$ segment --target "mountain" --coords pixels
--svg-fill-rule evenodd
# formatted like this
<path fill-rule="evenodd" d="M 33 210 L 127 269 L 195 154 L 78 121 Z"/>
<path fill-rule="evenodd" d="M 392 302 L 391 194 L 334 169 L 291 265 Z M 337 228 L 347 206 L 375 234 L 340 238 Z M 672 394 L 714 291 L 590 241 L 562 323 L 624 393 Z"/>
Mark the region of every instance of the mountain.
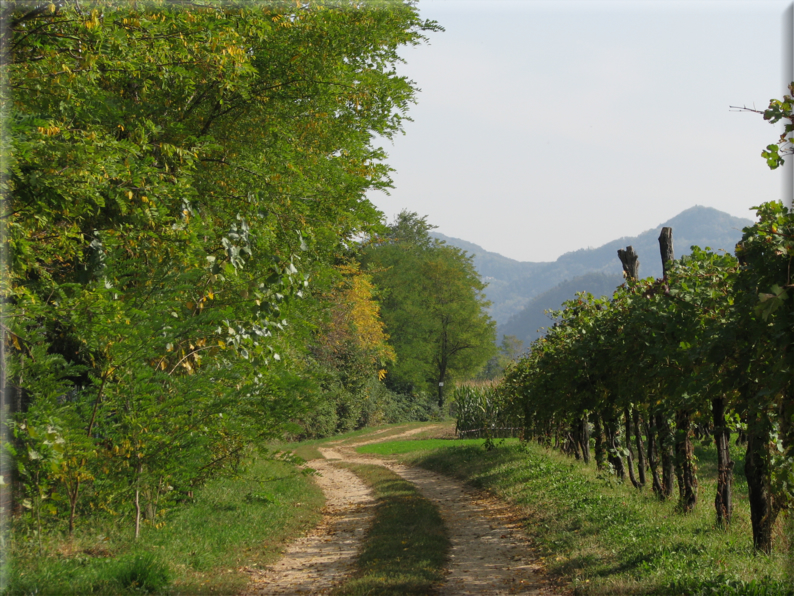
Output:
<path fill-rule="evenodd" d="M 498 326 L 498 337 L 505 335 L 515 336 L 523 342 L 524 347 L 528 347 L 536 338 L 544 334 L 544 330 L 552 325 L 553 321 L 545 311 L 550 310 L 558 310 L 564 301 L 571 299 L 578 292 L 586 291 L 597 297 L 611 296 L 615 288 L 624 282 L 623 275 L 607 274 L 600 272 L 592 272 L 563 282 L 531 299 L 526 306 L 509 318 L 507 322 Z"/>
<path fill-rule="evenodd" d="M 696 206 L 686 210 L 664 223 L 635 237 L 623 237 L 596 248 L 583 249 L 567 253 L 552 262 L 521 262 L 487 250 L 473 243 L 433 232 L 432 236 L 465 250 L 474 256 L 474 264 L 484 281 L 488 283 L 485 294 L 492 303 L 491 314 L 501 329 L 534 298 L 566 281 L 593 273 L 602 273 L 610 279 L 622 276 L 622 268 L 617 256 L 617 249 L 632 245 L 640 257 L 640 275 L 658 277 L 662 274 L 658 243 L 658 237 L 662 227 L 672 227 L 676 257 L 689 254 L 691 245 L 732 252 L 741 237 L 741 229 L 753 223 L 750 219 L 738 218 L 709 207 Z M 588 277 L 585 283 L 594 282 L 593 290 L 586 287 L 571 292 L 568 299 L 577 291 L 598 292 L 603 280 Z M 544 308 L 558 308 L 559 302 Z"/>

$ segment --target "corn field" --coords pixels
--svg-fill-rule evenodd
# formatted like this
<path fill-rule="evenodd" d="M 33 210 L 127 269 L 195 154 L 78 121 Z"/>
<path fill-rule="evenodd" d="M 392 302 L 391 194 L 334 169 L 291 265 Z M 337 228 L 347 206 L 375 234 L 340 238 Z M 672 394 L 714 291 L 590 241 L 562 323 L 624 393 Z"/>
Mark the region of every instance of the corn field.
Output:
<path fill-rule="evenodd" d="M 456 412 L 456 434 L 462 438 L 494 438 L 518 436 L 523 429 L 523 421 L 515 407 L 501 396 L 494 383 L 468 383 L 457 386 L 454 391 L 453 396 Z"/>

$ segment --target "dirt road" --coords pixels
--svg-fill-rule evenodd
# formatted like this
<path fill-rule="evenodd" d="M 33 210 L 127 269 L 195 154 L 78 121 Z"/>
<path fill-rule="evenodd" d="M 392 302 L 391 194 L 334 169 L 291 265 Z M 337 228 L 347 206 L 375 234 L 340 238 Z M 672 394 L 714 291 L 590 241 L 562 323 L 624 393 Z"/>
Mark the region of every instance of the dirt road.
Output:
<path fill-rule="evenodd" d="M 329 447 L 319 449 L 325 460 L 312 460 L 311 465 L 321 473 L 318 483 L 326 495 L 327 503 L 323 522 L 312 532 L 292 545 L 279 562 L 263 571 L 255 571 L 245 596 L 293 594 L 326 594 L 350 572 L 373 513 L 374 499 L 365 485 L 349 470 L 334 465 L 335 461 L 383 465 L 417 486 L 422 495 L 436 504 L 448 529 L 452 543 L 447 579 L 440 589 L 441 596 L 551 595 L 555 593 L 543 579 L 542 567 L 520 528 L 519 516 L 508 506 L 451 478 L 418 468 L 408 467 L 387 459 L 355 453 L 355 447 L 381 441 L 403 439 L 429 429 L 425 427 L 397 435 L 369 438 L 357 443 L 328 443 Z"/>

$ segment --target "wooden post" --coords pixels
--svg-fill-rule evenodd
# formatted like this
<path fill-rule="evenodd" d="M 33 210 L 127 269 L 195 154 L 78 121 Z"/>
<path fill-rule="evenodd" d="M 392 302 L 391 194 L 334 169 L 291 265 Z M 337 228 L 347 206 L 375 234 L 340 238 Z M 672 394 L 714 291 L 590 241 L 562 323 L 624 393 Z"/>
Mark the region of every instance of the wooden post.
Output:
<path fill-rule="evenodd" d="M 694 450 L 691 438 L 691 422 L 692 414 L 690 410 L 680 407 L 675 413 L 675 423 L 676 431 L 674 440 L 675 470 L 679 485 L 679 505 L 685 513 L 693 510 L 697 501 L 698 484 L 696 474 L 697 470 L 693 456 Z M 675 259 L 672 232 L 672 227 L 663 227 L 659 237 L 659 241 L 663 270 L 663 277 L 666 283 L 669 269 Z M 667 285 L 665 284 L 665 293 L 667 293 Z"/>
<path fill-rule="evenodd" d="M 732 502 L 732 488 L 734 463 L 731 459 L 729 450 L 730 432 L 725 420 L 725 407 L 726 401 L 724 396 L 712 399 L 712 415 L 714 427 L 714 437 L 717 450 L 717 462 L 718 470 L 717 493 L 715 499 L 715 506 L 718 524 L 725 525 L 730 524 L 733 509 Z"/>
<path fill-rule="evenodd" d="M 675 260 L 672 233 L 672 228 L 668 227 L 663 227 L 659 237 L 660 250 L 663 270 L 663 276 L 666 280 L 669 267 L 669 263 Z"/>
<path fill-rule="evenodd" d="M 632 246 L 627 246 L 626 249 L 618 249 L 618 255 L 623 267 L 626 279 L 632 279 L 636 280 L 639 279 L 639 264 L 638 256 Z"/>

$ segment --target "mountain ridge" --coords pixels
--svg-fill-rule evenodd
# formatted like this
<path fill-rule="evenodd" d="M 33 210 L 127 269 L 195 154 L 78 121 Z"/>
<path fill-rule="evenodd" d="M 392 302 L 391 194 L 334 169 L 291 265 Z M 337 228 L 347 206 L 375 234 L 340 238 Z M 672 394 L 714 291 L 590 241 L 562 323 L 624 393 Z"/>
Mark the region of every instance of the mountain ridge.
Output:
<path fill-rule="evenodd" d="M 636 236 L 625 236 L 594 248 L 585 248 L 567 252 L 554 261 L 539 262 L 519 261 L 485 249 L 474 243 L 431 231 L 432 236 L 473 254 L 475 267 L 487 284 L 485 295 L 491 301 L 490 314 L 501 328 L 535 297 L 565 282 L 590 273 L 602 273 L 608 276 L 622 275 L 622 268 L 617 256 L 617 249 L 632 245 L 640 257 L 640 276 L 645 277 L 660 277 L 662 273 L 658 245 L 658 236 L 662 227 L 672 227 L 676 257 L 691 253 L 691 245 L 731 252 L 742 236 L 742 228 L 754 223 L 749 219 L 735 217 L 714 208 L 696 205 L 680 213 L 667 221 Z M 590 291 L 584 286 L 581 291 Z M 558 308 L 559 304 L 548 307 Z"/>

